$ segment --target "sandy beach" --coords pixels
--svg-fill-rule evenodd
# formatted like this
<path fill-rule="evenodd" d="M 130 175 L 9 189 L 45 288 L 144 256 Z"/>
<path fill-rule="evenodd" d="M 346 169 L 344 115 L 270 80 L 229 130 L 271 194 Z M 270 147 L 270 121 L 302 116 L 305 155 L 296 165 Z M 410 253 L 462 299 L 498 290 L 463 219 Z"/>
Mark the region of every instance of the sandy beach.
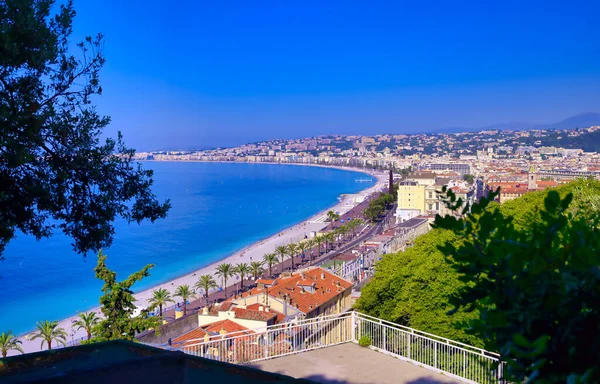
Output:
<path fill-rule="evenodd" d="M 218 265 L 224 263 L 236 264 L 241 263 L 249 263 L 253 261 L 262 261 L 264 254 L 273 252 L 277 246 L 289 244 L 301 240 L 306 236 L 310 236 L 311 232 L 318 232 L 329 224 L 323 220 L 323 216 L 330 210 L 343 214 L 347 212 L 355 205 L 354 201 L 365 198 L 374 192 L 382 190 L 387 184 L 387 175 L 368 171 L 358 170 L 354 168 L 338 167 L 330 167 L 338 169 L 368 173 L 377 180 L 374 186 L 351 195 L 344 195 L 337 204 L 322 211 L 302 222 L 286 229 L 270 237 L 255 243 L 223 259 L 172 280 L 155 286 L 149 289 L 136 293 L 136 305 L 141 308 L 147 308 L 147 302 L 155 289 L 162 288 L 166 289 L 172 293 L 178 285 L 186 284 L 193 286 L 200 275 L 209 274 L 213 275 Z M 64 328 L 69 335 L 67 341 L 70 341 L 85 336 L 85 331 L 73 332 L 71 324 L 77 317 L 73 316 L 59 322 L 59 326 Z M 24 334 L 19 337 L 22 342 L 22 348 L 26 353 L 40 351 L 40 340 L 28 340 Z M 90 310 L 100 312 L 99 307 Z M 222 280 L 215 278 L 220 286 Z M 235 278 L 228 283 L 232 284 L 236 282 Z M 295 164 L 300 166 L 304 164 Z"/>

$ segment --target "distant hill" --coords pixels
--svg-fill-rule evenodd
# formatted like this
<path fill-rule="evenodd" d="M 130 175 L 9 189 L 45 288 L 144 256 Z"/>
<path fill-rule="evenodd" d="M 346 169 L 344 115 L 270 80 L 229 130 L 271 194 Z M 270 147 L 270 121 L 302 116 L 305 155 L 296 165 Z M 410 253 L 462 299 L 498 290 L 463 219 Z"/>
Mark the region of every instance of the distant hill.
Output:
<path fill-rule="evenodd" d="M 586 112 L 569 117 L 559 122 L 548 124 L 537 124 L 526 122 L 511 122 L 495 124 L 484 127 L 469 128 L 463 127 L 452 127 L 435 130 L 438 133 L 474 132 L 485 130 L 493 130 L 497 129 L 504 130 L 522 130 L 545 129 L 569 129 L 591 127 L 589 126 L 600 125 L 600 113 L 594 112 Z"/>

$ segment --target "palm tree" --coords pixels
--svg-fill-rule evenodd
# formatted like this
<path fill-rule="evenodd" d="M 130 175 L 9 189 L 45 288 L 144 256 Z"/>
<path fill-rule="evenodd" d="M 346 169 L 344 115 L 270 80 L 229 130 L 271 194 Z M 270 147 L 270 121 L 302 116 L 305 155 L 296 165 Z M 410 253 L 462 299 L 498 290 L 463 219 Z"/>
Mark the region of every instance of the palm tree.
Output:
<path fill-rule="evenodd" d="M 46 342 L 48 347 L 48 351 L 52 349 L 52 342 L 55 341 L 59 342 L 66 346 L 67 333 L 64 328 L 58 327 L 58 321 L 49 321 L 45 320 L 36 324 L 37 331 L 31 335 L 30 339 L 33 340 L 41 337 L 42 341 L 40 350 L 43 346 L 44 342 Z"/>
<path fill-rule="evenodd" d="M 250 266 L 246 263 L 241 263 L 236 265 L 233 272 L 239 276 L 241 281 L 241 285 L 240 290 L 243 290 L 244 286 L 244 280 L 251 272 Z"/>
<path fill-rule="evenodd" d="M 195 290 L 191 289 L 189 285 L 185 284 L 183 285 L 178 285 L 175 291 L 175 296 L 180 297 L 182 298 L 183 304 L 183 315 L 185 316 L 187 313 L 187 300 L 195 296 Z"/>
<path fill-rule="evenodd" d="M 273 253 L 268 253 L 263 256 L 263 259 L 266 264 L 267 263 L 269 270 L 269 275 L 272 279 L 272 265 L 277 263 L 279 261 L 278 256 L 277 254 Z"/>
<path fill-rule="evenodd" d="M 333 232 L 329 232 L 322 236 L 324 236 L 325 246 L 325 253 L 327 253 L 330 245 L 334 237 L 334 233 Z"/>
<path fill-rule="evenodd" d="M 234 268 L 231 264 L 227 263 L 223 263 L 218 266 L 216 271 L 215 273 L 216 275 L 221 277 L 223 281 L 224 290 L 225 296 L 226 299 L 227 297 L 227 279 L 232 276 L 233 276 L 234 272 Z"/>
<path fill-rule="evenodd" d="M 206 301 L 206 305 L 208 305 L 208 301 L 209 293 L 210 289 L 213 289 L 218 287 L 217 283 L 211 275 L 207 274 L 208 275 L 201 275 L 195 285 L 195 287 L 199 289 L 204 291 L 204 296 Z"/>
<path fill-rule="evenodd" d="M 264 267 L 263 269 L 264 262 L 254 261 L 250 263 L 250 271 L 254 278 L 254 280 L 257 280 L 259 275 L 262 275 L 264 272 Z"/>
<path fill-rule="evenodd" d="M 13 331 L 9 331 L 5 333 L 4 332 L 0 334 L 0 350 L 4 359 L 7 355 L 8 351 L 13 350 L 17 350 L 23 354 L 24 352 L 20 345 L 21 341 L 16 338 L 12 332 Z"/>
<path fill-rule="evenodd" d="M 291 258 L 291 270 L 293 273 L 294 267 L 294 258 L 296 254 L 298 251 L 298 245 L 294 243 L 290 243 L 287 247 L 287 251 L 289 254 Z"/>
<path fill-rule="evenodd" d="M 282 245 L 283 246 L 277 246 L 275 249 L 275 253 L 279 255 L 279 260 L 281 261 L 282 265 L 283 263 L 288 251 L 288 249 L 287 247 Z M 283 264 L 282 267 L 281 272 L 283 272 Z"/>
<path fill-rule="evenodd" d="M 334 212 L 334 211 L 331 210 L 327 212 L 327 221 L 332 222 L 337 220 L 341 217 L 339 215 Z"/>
<path fill-rule="evenodd" d="M 299 255 L 305 255 L 306 252 L 309 247 L 310 240 L 306 240 L 299 243 L 298 244 Z M 302 260 L 304 260 L 303 258 Z"/>
<path fill-rule="evenodd" d="M 167 290 L 163 288 L 158 288 L 160 289 L 152 291 L 153 297 L 149 300 L 150 308 L 154 308 L 159 307 L 159 315 L 162 319 L 163 311 L 163 306 L 170 302 L 174 302 L 170 294 Z"/>
<path fill-rule="evenodd" d="M 314 239 L 318 249 L 317 252 L 318 257 L 321 253 L 321 247 L 323 243 L 325 240 L 323 235 L 316 235 Z"/>
<path fill-rule="evenodd" d="M 87 340 L 91 340 L 93 328 L 98 324 L 100 320 L 97 316 L 96 312 L 91 311 L 93 312 L 81 313 L 78 315 L 79 319 L 74 322 L 72 326 L 76 331 L 82 329 L 82 328 L 86 331 L 87 335 Z"/>

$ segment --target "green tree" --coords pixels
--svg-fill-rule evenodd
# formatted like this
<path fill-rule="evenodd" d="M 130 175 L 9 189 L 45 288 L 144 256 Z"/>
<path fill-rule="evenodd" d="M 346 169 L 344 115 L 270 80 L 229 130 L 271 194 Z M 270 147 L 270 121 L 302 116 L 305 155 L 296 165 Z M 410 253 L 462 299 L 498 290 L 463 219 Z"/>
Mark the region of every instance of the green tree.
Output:
<path fill-rule="evenodd" d="M 43 346 L 45 341 L 49 350 L 53 349 L 52 348 L 52 342 L 54 341 L 59 342 L 65 346 L 66 346 L 67 334 L 63 327 L 58 327 L 58 321 L 49 321 L 45 320 L 36 324 L 37 331 L 33 333 L 30 337 L 31 340 L 38 339 L 38 338 L 42 339 L 41 346 L 40 350 Z"/>
<path fill-rule="evenodd" d="M 287 252 L 289 255 L 291 259 L 291 269 L 290 269 L 293 273 L 294 269 L 294 258 L 298 251 L 298 245 L 294 243 L 290 243 L 287 247 Z"/>
<path fill-rule="evenodd" d="M 600 381 L 600 355 L 598 351 L 600 339 L 600 272 L 600 215 L 581 200 L 573 205 L 574 193 L 568 193 L 563 198 L 556 189 L 543 194 L 543 208 L 537 211 L 526 226 L 517 226 L 513 217 L 506 215 L 500 207 L 490 204 L 496 193 L 476 204 L 464 218 L 436 217 L 435 226 L 451 231 L 465 240 L 460 244 L 447 243 L 441 247 L 452 266 L 460 275 L 465 284 L 450 300 L 456 309 L 477 310 L 480 315 L 465 325 L 465 330 L 484 340 L 487 348 L 500 352 L 502 360 L 506 363 L 505 378 L 514 382 L 535 381 L 547 383 L 579 383 Z M 445 191 L 448 196 L 448 203 L 454 210 L 463 208 L 451 191 Z M 579 182 L 568 188 L 572 190 L 586 182 Z M 597 188 L 600 183 L 591 181 L 592 186 Z"/>
<path fill-rule="evenodd" d="M 334 239 L 335 235 L 333 232 L 329 232 L 323 235 L 323 236 L 325 243 L 325 252 L 326 254 L 329 250 L 330 246 Z"/>
<path fill-rule="evenodd" d="M 11 330 L 7 332 L 0 333 L 0 351 L 4 359 L 10 350 L 15 350 L 20 352 L 23 354 L 24 352 L 20 345 L 23 343 L 15 337 Z"/>
<path fill-rule="evenodd" d="M 203 296 L 205 297 L 206 305 L 208 305 L 208 300 L 209 294 L 209 290 L 218 288 L 218 286 L 216 282 L 212 276 L 208 274 L 206 275 L 201 275 L 195 285 L 196 288 L 205 292 Z"/>
<path fill-rule="evenodd" d="M 103 130 L 111 120 L 97 113 L 91 99 L 102 92 L 98 76 L 104 63 L 102 35 L 87 38 L 77 45 L 78 55 L 71 54 L 68 49 L 73 46 L 70 36 L 75 12 L 71 1 L 56 7 L 53 0 L 6 0 L 0 2 L 0 104 L 0 205 L 0 258 L 6 246 L 15 237 L 17 230 L 40 239 L 51 236 L 57 228 L 70 237 L 75 251 L 84 254 L 110 245 L 114 234 L 113 222 L 118 217 L 138 223 L 145 219 L 154 220 L 165 217 L 170 205 L 168 201 L 160 203 L 152 192 L 152 171 L 144 169 L 133 160 L 134 151 L 125 147 L 120 132 L 116 140 L 109 138 L 102 142 Z"/>
<path fill-rule="evenodd" d="M 260 276 L 264 273 L 264 269 L 263 267 L 264 263 L 259 261 L 254 261 L 250 263 L 250 272 L 253 276 L 255 281 L 256 280 L 257 280 L 259 275 Z"/>
<path fill-rule="evenodd" d="M 298 243 L 298 248 L 299 256 L 302 256 L 302 254 L 305 258 L 306 251 L 311 248 L 311 240 L 303 240 Z"/>
<path fill-rule="evenodd" d="M 473 183 L 475 179 L 474 175 L 468 174 L 464 174 L 463 176 L 463 180 L 470 184 L 472 184 Z"/>
<path fill-rule="evenodd" d="M 193 298 L 195 295 L 195 291 L 188 286 L 190 285 L 184 284 L 176 287 L 175 294 L 175 296 L 180 297 L 182 298 L 183 304 L 183 315 L 185 316 L 187 313 L 187 303 L 188 299 Z"/>
<path fill-rule="evenodd" d="M 320 256 L 321 252 L 321 249 L 322 245 L 325 241 L 325 239 L 323 235 L 316 235 L 314 239 L 317 246 L 317 256 Z"/>
<path fill-rule="evenodd" d="M 272 279 L 273 276 L 272 271 L 272 266 L 277 263 L 278 263 L 279 259 L 277 254 L 273 253 L 268 253 L 263 256 L 264 263 L 265 262 L 268 266 L 269 271 L 269 275 Z"/>
<path fill-rule="evenodd" d="M 159 309 L 159 317 L 162 318 L 163 314 L 163 307 L 170 302 L 175 302 L 171 296 L 170 292 L 163 288 L 158 289 L 153 291 L 152 296 L 148 302 L 149 308 L 154 309 L 158 307 Z"/>
<path fill-rule="evenodd" d="M 103 341 L 120 339 L 133 340 L 136 334 L 158 326 L 160 323 L 159 319 L 155 317 L 149 317 L 147 309 L 142 310 L 140 314 L 134 317 L 134 314 L 137 308 L 135 304 L 136 300 L 131 289 L 134 284 L 144 278 L 150 276 L 149 271 L 154 265 L 148 265 L 139 271 L 132 274 L 126 279 L 120 282 L 116 280 L 117 274 L 106 266 L 106 260 L 107 256 L 100 250 L 98 254 L 98 263 L 94 270 L 96 277 L 104 282 L 102 289 L 103 294 L 100 298 L 101 310 L 104 316 L 95 329 L 95 334 L 91 341 Z"/>
<path fill-rule="evenodd" d="M 339 220 L 340 217 L 338 213 L 337 215 L 334 211 L 331 210 L 327 212 L 327 216 L 326 220 L 329 222 L 333 222 Z"/>
<path fill-rule="evenodd" d="M 95 312 L 92 311 L 87 313 L 81 313 L 77 316 L 80 317 L 72 324 L 72 328 L 77 331 L 81 329 L 85 330 L 87 334 L 87 340 L 90 340 L 95 327 L 96 327 L 100 320 L 97 316 Z"/>
<path fill-rule="evenodd" d="M 234 269 L 234 273 L 238 275 L 240 279 L 241 283 L 240 289 L 243 290 L 244 288 L 244 280 L 247 276 L 251 274 L 251 270 L 250 266 L 246 263 L 240 263 L 236 265 Z"/>
<path fill-rule="evenodd" d="M 275 253 L 278 254 L 280 260 L 282 264 L 281 268 L 281 272 L 283 272 L 283 263 L 288 253 L 288 247 L 283 245 L 282 245 L 275 247 Z"/>
<path fill-rule="evenodd" d="M 235 271 L 234 267 L 230 264 L 228 263 L 225 263 L 218 265 L 215 274 L 221 278 L 223 282 L 223 286 L 224 290 L 225 298 L 227 298 L 227 279 L 232 276 L 234 275 Z"/>

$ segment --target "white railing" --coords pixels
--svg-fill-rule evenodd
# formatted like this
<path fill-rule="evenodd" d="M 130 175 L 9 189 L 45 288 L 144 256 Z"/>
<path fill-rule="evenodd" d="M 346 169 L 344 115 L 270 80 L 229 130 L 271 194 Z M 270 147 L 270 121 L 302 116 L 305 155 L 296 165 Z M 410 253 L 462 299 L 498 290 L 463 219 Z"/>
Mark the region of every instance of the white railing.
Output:
<path fill-rule="evenodd" d="M 355 318 L 356 340 L 370 345 L 370 348 L 422 366 L 429 369 L 469 382 L 482 383 L 501 383 L 502 367 L 498 365 L 499 355 L 482 349 L 403 326 L 360 313 L 355 312 Z"/>
<path fill-rule="evenodd" d="M 227 333 L 224 337 L 219 335 L 208 340 L 202 339 L 191 340 L 179 345 L 172 343 L 171 348 L 190 354 L 220 361 L 239 364 L 248 363 L 293 354 L 353 341 L 352 323 L 353 313 L 349 312 L 342 314 L 334 315 L 274 325 L 258 329 L 233 333 Z"/>
<path fill-rule="evenodd" d="M 501 383 L 502 366 L 498 365 L 499 355 L 482 349 L 403 326 L 353 311 L 345 313 L 285 323 L 252 330 L 213 336 L 208 339 L 187 340 L 184 344 L 174 343 L 163 348 L 179 350 L 188 354 L 230 363 L 243 364 L 284 356 L 350 342 L 367 345 L 372 349 L 467 382 L 484 383 Z"/>

